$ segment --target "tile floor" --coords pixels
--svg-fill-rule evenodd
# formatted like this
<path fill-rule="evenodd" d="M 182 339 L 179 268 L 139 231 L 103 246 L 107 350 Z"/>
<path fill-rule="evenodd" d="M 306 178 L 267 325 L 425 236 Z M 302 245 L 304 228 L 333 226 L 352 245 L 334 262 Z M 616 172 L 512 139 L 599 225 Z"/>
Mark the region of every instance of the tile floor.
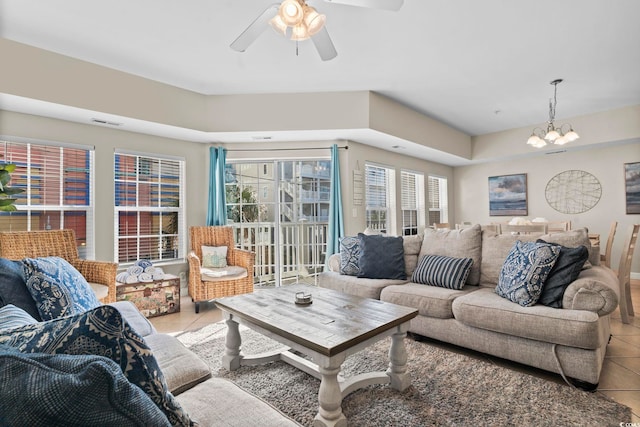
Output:
<path fill-rule="evenodd" d="M 618 309 L 613 313 L 611 319 L 612 338 L 607 349 L 599 386 L 597 392 L 607 396 L 630 407 L 633 413 L 631 422 L 640 423 L 640 280 L 633 280 L 631 285 L 633 304 L 636 315 L 632 320 L 632 324 L 622 324 Z M 215 307 L 214 303 L 201 304 L 200 314 L 195 314 L 194 306 L 189 297 L 181 297 L 181 312 L 150 319 L 159 332 L 176 334 L 185 331 L 197 330 L 211 323 L 219 322 L 223 319 L 221 311 Z M 529 373 L 552 381 L 563 382 L 560 376 L 551 374 L 525 366 L 444 343 L 430 342 L 425 345 L 438 345 L 450 350 L 486 359 L 497 364 Z"/>

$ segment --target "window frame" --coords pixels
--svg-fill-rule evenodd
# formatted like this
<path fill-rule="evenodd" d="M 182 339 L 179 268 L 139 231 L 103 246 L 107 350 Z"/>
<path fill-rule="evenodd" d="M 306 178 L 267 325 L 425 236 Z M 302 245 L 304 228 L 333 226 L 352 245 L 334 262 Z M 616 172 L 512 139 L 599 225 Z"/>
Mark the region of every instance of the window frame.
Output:
<path fill-rule="evenodd" d="M 401 187 L 400 208 L 402 217 L 401 222 L 402 235 L 416 235 L 425 228 L 425 202 L 424 177 L 423 173 L 403 169 L 401 172 Z M 416 218 L 414 223 L 407 223 L 407 212 L 412 219 Z M 413 189 L 407 188 L 412 185 Z M 411 185 L 408 181 L 412 181 Z"/>
<path fill-rule="evenodd" d="M 17 210 L 13 212 L 2 212 L 3 217 L 9 217 L 13 215 L 25 216 L 26 227 L 9 228 L 15 231 L 21 230 L 28 231 L 71 228 L 75 231 L 79 255 L 83 259 L 95 259 L 95 147 L 93 146 L 4 135 L 0 135 L 0 162 L 14 163 L 18 166 L 12 175 L 11 185 L 17 188 L 24 188 L 24 192 L 16 195 L 17 201 L 15 205 Z M 65 151 L 73 150 L 84 151 L 83 167 L 65 165 Z M 65 225 L 66 213 L 85 212 L 83 231 L 72 225 Z M 80 183 L 85 186 L 83 199 L 87 204 L 74 204 L 68 202 L 76 198 L 69 193 L 77 193 L 77 187 L 65 185 L 70 182 Z M 44 225 L 36 226 L 34 218 L 48 212 L 59 212 L 59 221 L 54 219 L 54 225 L 47 219 Z M 24 146 L 25 153 L 14 154 L 16 156 L 24 155 L 24 161 L 15 160 L 8 152 L 7 144 Z M 58 150 L 59 155 L 51 156 L 52 151 L 47 153 L 47 157 L 42 159 L 43 164 L 34 164 L 39 156 L 33 153 L 35 148 Z M 52 174 L 56 169 L 42 166 L 47 158 L 51 158 L 54 165 L 58 162 L 59 174 Z M 88 178 L 78 180 L 74 173 L 87 174 Z M 47 177 L 58 185 L 50 187 L 46 185 Z M 37 197 L 47 202 L 38 204 L 33 201 Z M 47 188 L 52 188 L 51 194 L 45 193 Z M 55 198 L 59 199 L 57 203 L 50 203 Z M 45 175 L 35 175 L 36 170 Z M 35 182 L 34 176 L 39 176 L 39 181 Z"/>
<path fill-rule="evenodd" d="M 396 188 L 395 169 L 384 165 L 367 162 L 365 165 L 364 177 L 365 197 L 365 219 L 366 227 L 378 231 L 388 234 L 394 234 L 396 229 Z M 384 188 L 384 195 L 385 199 L 382 204 L 378 204 L 376 200 L 375 203 L 372 196 L 374 186 L 380 188 Z M 377 227 L 371 219 L 374 212 L 379 212 L 378 217 L 380 217 L 380 213 L 384 213 L 385 217 L 384 223 L 385 227 Z M 384 171 L 384 179 L 382 183 L 377 177 L 378 182 L 371 182 L 372 175 L 374 168 L 380 171 Z M 377 220 L 377 225 L 381 224 L 381 220 Z"/>
<path fill-rule="evenodd" d="M 115 149 L 113 161 L 114 185 L 114 197 L 113 201 L 114 211 L 114 260 L 122 266 L 129 266 L 139 259 L 149 259 L 153 264 L 159 266 L 186 262 L 187 241 L 185 200 L 186 188 L 186 162 L 184 158 L 170 155 Z M 158 205 L 153 206 L 141 205 L 140 200 L 140 183 L 146 185 L 152 181 L 140 179 L 140 160 L 144 160 L 152 164 L 156 162 L 160 165 L 164 162 L 176 162 L 178 166 L 177 184 L 167 184 L 178 189 L 178 207 L 162 206 L 162 199 L 158 197 Z M 162 247 L 164 239 L 171 236 L 164 235 L 161 221 L 157 233 L 141 233 L 139 213 L 159 214 L 161 219 L 164 214 L 177 213 L 177 229 L 175 237 L 178 241 L 172 247 L 177 250 L 176 256 L 165 258 L 162 255 L 164 251 Z M 125 240 L 120 234 L 120 213 L 136 213 L 136 232 L 127 237 L 133 236 L 137 241 L 135 245 L 136 260 L 120 260 L 120 240 Z M 118 169 L 119 156 L 126 156 L 130 158 L 135 158 L 135 180 L 118 179 Z M 133 205 L 118 205 L 118 195 L 122 190 L 118 188 L 118 183 L 135 182 L 135 197 Z M 141 239 L 151 239 L 158 238 L 158 258 L 145 257 L 144 250 L 141 249 Z M 163 184 L 158 180 L 157 184 L 160 189 Z"/>
<path fill-rule="evenodd" d="M 430 174 L 427 179 L 428 185 L 428 211 L 427 216 L 429 219 L 429 225 L 432 226 L 434 222 L 441 223 L 448 223 L 448 180 L 446 177 Z M 431 213 L 439 212 L 439 221 L 432 221 Z M 433 194 L 433 187 L 435 186 L 434 182 L 437 182 L 438 194 Z"/>

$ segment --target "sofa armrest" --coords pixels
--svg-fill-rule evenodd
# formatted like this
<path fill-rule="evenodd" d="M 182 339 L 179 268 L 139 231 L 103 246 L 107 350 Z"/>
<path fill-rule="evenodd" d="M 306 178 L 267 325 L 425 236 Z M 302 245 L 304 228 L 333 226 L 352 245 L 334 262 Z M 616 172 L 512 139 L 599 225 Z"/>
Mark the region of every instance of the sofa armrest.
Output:
<path fill-rule="evenodd" d="M 339 273 L 340 273 L 340 254 L 338 253 L 336 254 L 332 254 L 329 258 L 327 263 L 328 271 Z"/>
<path fill-rule="evenodd" d="M 595 266 L 581 272 L 577 280 L 571 283 L 565 291 L 563 298 L 563 308 L 581 310 L 586 310 L 594 312 L 601 316 L 609 314 L 615 310 L 618 305 L 619 299 L 619 287 L 617 277 L 613 271 L 603 266 Z"/>

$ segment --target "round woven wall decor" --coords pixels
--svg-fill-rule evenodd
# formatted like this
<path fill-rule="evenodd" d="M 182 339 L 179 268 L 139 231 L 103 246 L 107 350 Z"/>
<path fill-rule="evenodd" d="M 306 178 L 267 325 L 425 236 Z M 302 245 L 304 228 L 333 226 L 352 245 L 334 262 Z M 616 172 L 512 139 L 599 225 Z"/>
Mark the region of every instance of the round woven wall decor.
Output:
<path fill-rule="evenodd" d="M 567 214 L 576 214 L 586 212 L 595 206 L 599 201 L 602 194 L 602 188 L 598 179 L 593 175 L 587 172 L 580 170 L 567 170 L 556 175 L 550 179 L 546 186 L 545 192 L 545 196 L 548 203 L 552 208 L 559 212 Z"/>

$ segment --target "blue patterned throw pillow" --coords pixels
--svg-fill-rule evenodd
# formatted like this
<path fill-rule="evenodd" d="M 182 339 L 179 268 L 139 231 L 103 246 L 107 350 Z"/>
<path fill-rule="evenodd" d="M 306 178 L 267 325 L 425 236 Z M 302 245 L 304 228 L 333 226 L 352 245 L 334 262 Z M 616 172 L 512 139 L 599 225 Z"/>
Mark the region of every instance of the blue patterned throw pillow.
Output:
<path fill-rule="evenodd" d="M 83 313 L 4 331 L 0 331 L 0 343 L 17 349 L 23 353 L 36 353 L 104 356 L 116 362 L 128 380 L 146 393 L 174 426 L 189 426 L 192 422 L 187 414 L 169 391 L 166 381 L 152 352 L 142 337 L 136 333 L 124 319 L 117 309 L 108 305 L 103 305 Z"/>
<path fill-rule="evenodd" d="M 503 264 L 496 289 L 496 293 L 502 297 L 526 307 L 536 304 L 542 292 L 544 283 L 555 264 L 560 252 L 559 246 L 544 243 L 516 241 Z"/>
<path fill-rule="evenodd" d="M 359 240 L 357 237 L 348 237 L 340 238 L 340 273 L 344 275 L 356 276 L 360 273 L 359 262 L 361 251 Z"/>
<path fill-rule="evenodd" d="M 458 258 L 436 255 L 425 255 L 420 260 L 412 276 L 411 281 L 416 283 L 446 288 L 459 290 L 463 288 L 473 265 L 473 259 L 469 258 Z"/>
<path fill-rule="evenodd" d="M 120 368 L 114 361 L 101 356 L 79 355 L 53 355 L 41 353 L 24 354 L 8 346 L 0 345 L 0 394 L 0 425 L 44 426 L 67 426 L 71 425 L 100 426 L 131 426 L 144 427 L 148 426 L 169 427 L 169 422 L 165 415 L 141 389 L 127 380 Z"/>
<path fill-rule="evenodd" d="M 64 259 L 57 257 L 45 257 L 43 258 L 26 258 L 22 260 L 24 273 L 27 288 L 35 301 L 42 320 L 51 320 L 60 317 L 78 314 L 99 306 L 100 303 L 92 289 L 83 276 L 70 264 Z"/>

